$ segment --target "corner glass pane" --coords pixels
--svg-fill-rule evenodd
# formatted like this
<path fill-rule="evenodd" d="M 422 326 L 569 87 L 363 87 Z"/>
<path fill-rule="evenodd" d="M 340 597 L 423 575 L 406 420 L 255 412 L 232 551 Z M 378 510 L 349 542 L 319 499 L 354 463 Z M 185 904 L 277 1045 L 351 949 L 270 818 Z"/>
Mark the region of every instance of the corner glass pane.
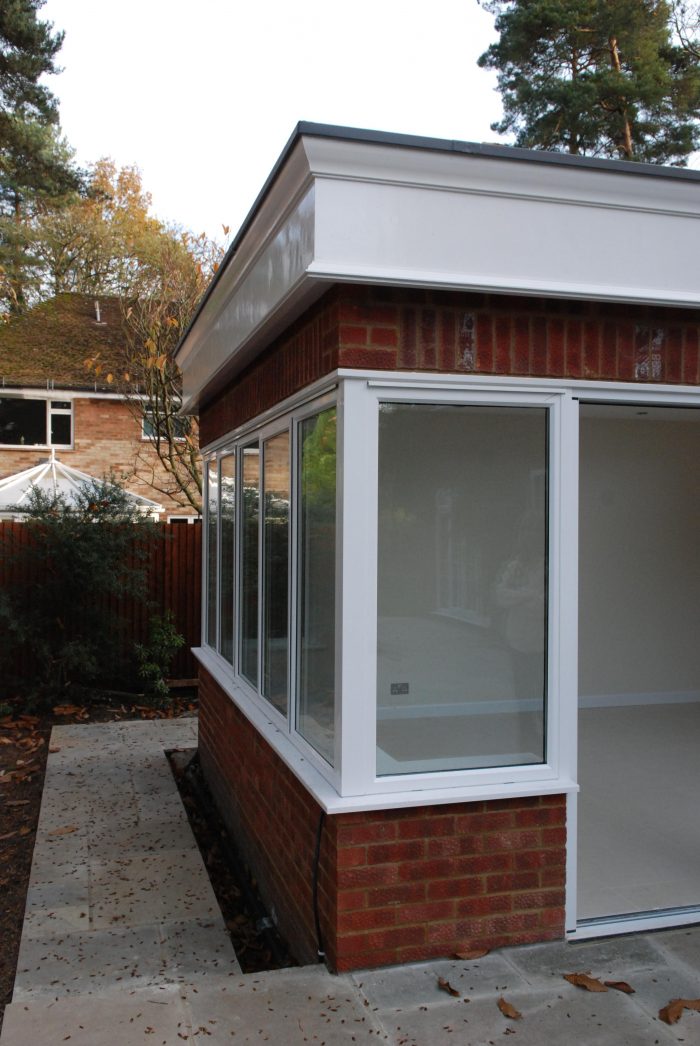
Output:
<path fill-rule="evenodd" d="M 263 560 L 264 582 L 263 631 L 263 694 L 282 714 L 287 715 L 288 699 L 288 590 L 290 481 L 289 458 L 289 432 L 284 432 L 264 442 L 263 452 L 264 484 L 264 511 Z"/>
<path fill-rule="evenodd" d="M 336 410 L 332 408 L 301 422 L 299 429 L 300 451 L 298 567 L 298 689 L 297 730 L 332 766 L 334 749 L 335 631 L 336 467 Z"/>
<path fill-rule="evenodd" d="M 217 640 L 217 558 L 218 476 L 216 460 L 210 460 L 207 465 L 207 618 L 206 640 L 208 645 L 215 648 Z"/>
<path fill-rule="evenodd" d="M 240 648 L 240 672 L 254 687 L 258 687 L 258 604 L 259 582 L 259 521 L 260 475 L 259 449 L 257 442 L 242 449 L 242 477 L 243 491 L 241 547 Z"/>
<path fill-rule="evenodd" d="M 543 763 L 545 756 L 547 593 L 547 417 L 546 409 L 409 404 L 382 404 L 379 422 L 378 669 L 377 690 L 377 773 L 383 775 Z"/>
<path fill-rule="evenodd" d="M 28 400 L 15 397 L 0 398 L 0 444 L 11 445 L 47 445 L 47 405 L 46 400 Z"/>
<path fill-rule="evenodd" d="M 234 647 L 234 561 L 235 539 L 235 455 L 231 454 L 221 457 L 221 506 L 220 515 L 221 537 L 221 566 L 219 586 L 220 653 L 233 665 Z"/>

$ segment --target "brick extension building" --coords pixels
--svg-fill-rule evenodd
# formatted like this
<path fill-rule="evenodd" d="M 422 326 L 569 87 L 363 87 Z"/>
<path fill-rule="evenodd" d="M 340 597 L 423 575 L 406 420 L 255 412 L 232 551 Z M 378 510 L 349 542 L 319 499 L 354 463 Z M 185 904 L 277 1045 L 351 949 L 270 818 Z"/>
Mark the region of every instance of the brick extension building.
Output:
<path fill-rule="evenodd" d="M 47 461 L 52 450 L 61 463 L 97 479 L 113 472 L 129 491 L 163 505 L 163 518 L 194 518 L 194 513 L 163 493 L 166 476 L 153 447 L 144 435 L 142 423 L 106 376 L 119 376 L 125 370 L 124 335 L 118 300 L 63 293 L 0 326 L 0 480 Z M 85 365 L 87 359 L 98 358 L 99 374 Z"/>
<path fill-rule="evenodd" d="M 696 638 L 700 585 L 700 360 L 699 173 L 690 171 L 299 124 L 178 349 L 187 408 L 198 409 L 208 479 L 206 620 L 200 658 L 200 754 L 205 775 L 252 868 L 281 930 L 303 962 L 322 954 L 336 971 L 447 955 L 457 950 L 688 923 L 700 920 L 700 838 L 694 809 L 699 777 L 695 733 L 700 727 L 700 653 Z"/>

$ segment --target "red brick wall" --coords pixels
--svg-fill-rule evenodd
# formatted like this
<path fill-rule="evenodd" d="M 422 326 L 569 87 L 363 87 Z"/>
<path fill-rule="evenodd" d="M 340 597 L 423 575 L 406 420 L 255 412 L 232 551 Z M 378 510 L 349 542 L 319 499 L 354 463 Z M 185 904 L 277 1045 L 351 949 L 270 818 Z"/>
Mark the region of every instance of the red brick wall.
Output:
<path fill-rule="evenodd" d="M 696 384 L 700 382 L 700 326 L 697 313 L 687 310 L 463 293 L 351 286 L 333 288 L 229 386 L 202 409 L 201 423 L 203 447 L 337 367 L 507 375 Z"/>
<path fill-rule="evenodd" d="M 200 413 L 200 445 L 204 447 L 289 396 L 334 370 L 338 365 L 338 336 L 339 314 L 333 291 L 328 293 L 294 324 L 247 368 L 225 389 L 210 401 Z"/>
<path fill-rule="evenodd" d="M 561 938 L 564 933 L 565 845 L 565 796 L 550 796 L 327 816 L 323 830 L 319 872 L 319 905 L 324 946 L 330 968 L 341 971 L 450 955 L 460 949 L 477 946 L 489 947 Z M 316 802 L 208 674 L 200 669 L 200 752 L 204 771 L 216 800 L 245 855 L 292 951 L 303 962 L 316 961 L 316 943 L 312 898 L 313 858 L 320 810 Z"/>

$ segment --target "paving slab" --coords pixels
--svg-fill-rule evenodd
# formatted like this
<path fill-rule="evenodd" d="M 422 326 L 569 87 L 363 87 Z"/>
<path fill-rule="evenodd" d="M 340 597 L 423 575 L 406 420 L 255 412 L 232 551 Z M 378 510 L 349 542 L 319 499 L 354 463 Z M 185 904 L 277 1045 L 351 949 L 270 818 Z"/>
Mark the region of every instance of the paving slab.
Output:
<path fill-rule="evenodd" d="M 345 1045 L 388 1041 L 381 1024 L 354 988 L 349 978 L 335 977 L 316 967 L 244 976 L 199 993 L 185 992 L 192 1033 L 191 1042 L 208 1046 L 270 1043 L 276 1046 Z"/>
<path fill-rule="evenodd" d="M 165 985 L 159 988 L 129 991 L 110 996 L 65 998 L 33 1005 L 14 1002 L 6 1009 L 1 1042 L 13 1046 L 56 1046 L 65 1042 L 72 1046 L 172 1046 L 191 1041 L 189 1019 L 178 986 Z"/>
<path fill-rule="evenodd" d="M 687 1011 L 672 1028 L 660 1021 L 657 1012 L 674 997 L 700 998 L 700 927 L 573 943 L 559 942 L 505 949 L 472 961 L 446 960 L 332 976 L 323 965 L 242 975 L 163 751 L 194 748 L 196 719 L 59 727 L 53 732 L 13 1000 L 5 1014 L 0 1046 L 131 1046 L 147 1043 L 165 1046 L 274 1043 L 289 1046 L 382 1043 L 399 1046 L 492 1046 L 507 1037 L 520 1046 L 631 1046 L 700 1045 L 700 1014 Z M 563 973 L 585 971 L 604 980 L 628 980 L 636 994 L 585 992 L 565 982 Z M 497 1007 L 502 996 L 523 1015 L 509 1020 Z M 439 987 L 441 977 L 460 994 L 452 997 Z"/>
<path fill-rule="evenodd" d="M 439 986 L 439 979 L 446 980 L 464 996 L 474 997 L 493 996 L 508 991 L 526 987 L 527 983 L 523 976 L 516 971 L 503 953 L 492 953 L 475 962 L 439 961 L 393 967 L 367 973 L 353 974 L 353 981 L 364 995 L 373 1009 L 382 1010 L 413 1006 L 416 999 L 420 999 L 422 1004 L 429 1002 L 441 1003 L 447 996 Z"/>
<path fill-rule="evenodd" d="M 666 962 L 666 957 L 657 944 L 654 935 L 635 934 L 619 937 L 610 937 L 573 943 L 559 942 L 512 948 L 507 951 L 508 960 L 523 976 L 527 982 L 535 986 L 544 987 L 561 980 L 564 973 L 585 972 L 603 980 L 631 980 L 638 972 L 651 970 Z"/>

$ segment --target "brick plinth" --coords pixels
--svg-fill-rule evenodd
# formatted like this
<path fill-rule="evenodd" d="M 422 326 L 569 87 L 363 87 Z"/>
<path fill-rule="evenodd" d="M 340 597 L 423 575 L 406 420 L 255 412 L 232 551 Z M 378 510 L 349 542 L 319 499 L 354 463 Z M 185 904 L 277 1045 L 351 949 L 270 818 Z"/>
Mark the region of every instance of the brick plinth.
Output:
<path fill-rule="evenodd" d="M 330 968 L 340 971 L 446 956 L 465 947 L 494 947 L 560 938 L 564 931 L 565 842 L 565 797 L 561 795 L 327 816 L 322 829 L 319 869 L 319 910 L 323 943 Z M 315 846 L 321 812 L 315 801 L 205 670 L 200 670 L 200 754 L 205 775 L 219 808 L 244 853 L 285 938 L 300 962 L 315 962 L 317 955 L 312 889 Z"/>

